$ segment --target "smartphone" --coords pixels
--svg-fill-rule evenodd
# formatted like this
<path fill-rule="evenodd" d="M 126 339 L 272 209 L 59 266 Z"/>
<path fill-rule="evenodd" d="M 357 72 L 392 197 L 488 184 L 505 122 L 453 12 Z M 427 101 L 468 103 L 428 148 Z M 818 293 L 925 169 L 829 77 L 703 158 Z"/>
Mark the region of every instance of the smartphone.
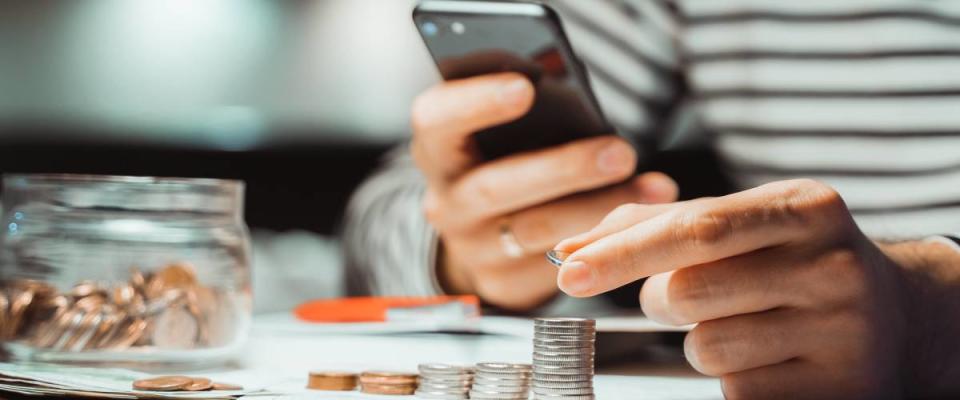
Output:
<path fill-rule="evenodd" d="M 516 153 L 550 147 L 582 138 L 615 133 L 607 122 L 592 91 L 586 70 L 575 54 L 565 34 L 558 14 L 546 5 L 529 2 L 478 1 L 466 0 L 423 0 L 414 10 L 413 19 L 444 80 L 453 80 L 486 74 L 511 71 L 523 74 L 533 83 L 536 91 L 535 101 L 529 112 L 517 120 L 478 132 L 473 137 L 479 157 L 489 160 Z"/>

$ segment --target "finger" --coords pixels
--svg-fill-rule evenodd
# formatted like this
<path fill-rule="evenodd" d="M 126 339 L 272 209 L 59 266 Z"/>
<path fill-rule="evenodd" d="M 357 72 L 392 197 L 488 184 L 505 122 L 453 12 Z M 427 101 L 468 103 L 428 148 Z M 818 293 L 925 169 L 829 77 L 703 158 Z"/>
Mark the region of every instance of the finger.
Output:
<path fill-rule="evenodd" d="M 811 331 L 811 325 L 803 323 L 796 310 L 776 310 L 702 322 L 688 333 L 684 341 L 684 350 L 687 359 L 695 369 L 706 375 L 717 376 L 781 363 L 803 355 L 811 348 L 820 343 L 817 333 Z"/>
<path fill-rule="evenodd" d="M 645 316 L 666 324 L 683 325 L 737 315 L 763 311 L 795 304 L 808 280 L 804 276 L 805 269 L 799 268 L 794 256 L 777 247 L 709 263 L 653 275 L 645 281 L 640 294 L 640 300 Z"/>
<path fill-rule="evenodd" d="M 611 210 L 621 204 L 638 201 L 644 201 L 648 197 L 657 195 L 648 193 L 639 178 L 610 188 L 573 195 L 545 204 L 523 210 L 512 215 L 506 222 L 518 243 L 527 254 L 534 255 L 540 263 L 544 262 L 543 255 L 558 239 L 589 228 Z M 473 261 L 478 264 L 500 265 L 508 257 L 501 243 L 501 225 L 495 221 L 487 221 L 481 230 L 464 231 L 471 239 L 469 243 Z"/>
<path fill-rule="evenodd" d="M 842 386 L 835 378 L 823 373 L 818 365 L 802 360 L 793 360 L 782 363 L 731 374 L 722 377 L 721 386 L 725 398 L 730 400 L 751 399 L 763 400 L 768 399 L 836 399 L 867 398 L 859 396 L 845 397 L 852 395 L 841 391 Z"/>
<path fill-rule="evenodd" d="M 561 239 L 589 229 L 595 225 L 612 210 L 623 204 L 637 202 L 643 203 L 657 201 L 662 198 L 658 188 L 651 188 L 646 180 L 641 176 L 622 184 L 609 188 L 574 195 L 515 213 L 510 219 L 511 230 L 524 249 L 541 255 L 552 248 Z"/>
<path fill-rule="evenodd" d="M 838 194 L 826 186 L 810 181 L 799 180 L 774 183 L 731 195 L 677 208 L 586 245 L 569 256 L 562 267 L 558 283 L 566 293 L 577 296 L 592 296 L 654 274 L 709 262 L 793 241 L 808 240 L 830 241 L 843 229 L 855 226 Z"/>
<path fill-rule="evenodd" d="M 439 184 L 457 174 L 476 161 L 470 146 L 469 136 L 479 130 L 511 121 L 524 115 L 533 104 L 534 89 L 531 83 L 518 73 L 503 73 L 476 77 L 443 83 L 421 94 L 414 102 L 411 113 L 411 122 L 414 128 L 412 151 L 417 164 L 428 178 Z"/>
<path fill-rule="evenodd" d="M 606 136 L 582 140 L 546 149 L 510 156 L 478 166 L 451 183 L 446 193 L 446 208 L 456 211 L 455 219 L 467 221 L 492 218 L 583 191 L 600 187 L 624 180 L 633 173 L 636 163 L 635 150 L 624 139 L 614 136 Z"/>

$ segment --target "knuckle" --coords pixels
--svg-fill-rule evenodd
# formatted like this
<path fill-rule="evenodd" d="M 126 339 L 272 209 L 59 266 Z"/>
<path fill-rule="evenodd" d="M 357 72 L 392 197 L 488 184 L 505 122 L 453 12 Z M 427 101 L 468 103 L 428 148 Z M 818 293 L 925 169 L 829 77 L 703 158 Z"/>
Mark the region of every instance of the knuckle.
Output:
<path fill-rule="evenodd" d="M 828 252 L 819 263 L 826 276 L 825 282 L 833 282 L 829 286 L 835 297 L 841 300 L 850 300 L 859 299 L 867 295 L 869 277 L 867 268 L 860 254 L 852 249 L 842 248 Z"/>
<path fill-rule="evenodd" d="M 484 178 L 475 174 L 468 184 L 464 188 L 459 197 L 470 203 L 474 204 L 485 209 L 497 203 L 499 198 L 500 186 L 496 180 Z"/>
<path fill-rule="evenodd" d="M 711 376 L 720 376 L 727 372 L 727 367 L 729 354 L 726 350 L 722 336 L 716 329 L 710 329 L 709 321 L 700 324 L 688 333 L 684 342 L 684 349 L 688 359 L 692 361 L 693 366 L 701 373 Z"/>
<path fill-rule="evenodd" d="M 688 243 L 692 250 L 700 249 L 704 247 L 717 243 L 732 235 L 734 228 L 733 222 L 730 217 L 719 213 L 704 209 L 694 209 L 686 212 L 680 212 L 675 215 L 675 229 L 674 233 L 677 243 Z"/>
<path fill-rule="evenodd" d="M 706 299 L 710 298 L 711 289 L 709 283 L 702 274 L 698 272 L 696 268 L 686 268 L 675 271 L 671 276 L 670 280 L 667 285 L 667 311 L 676 319 L 684 322 L 689 321 L 692 314 L 702 303 Z"/>
<path fill-rule="evenodd" d="M 798 216 L 816 215 L 819 219 L 823 219 L 825 212 L 829 217 L 846 212 L 846 206 L 840 193 L 829 185 L 810 179 L 787 180 L 784 199 L 791 199 L 783 206 L 792 214 Z"/>
<path fill-rule="evenodd" d="M 725 399 L 729 400 L 754 399 L 752 388 L 754 387 L 748 382 L 735 374 L 721 377 L 721 389 Z"/>
<path fill-rule="evenodd" d="M 628 203 L 626 204 L 622 204 L 616 207 L 604 218 L 603 222 L 614 221 L 624 219 L 629 219 L 633 216 L 639 213 L 643 207 L 641 205 L 634 203 Z"/>

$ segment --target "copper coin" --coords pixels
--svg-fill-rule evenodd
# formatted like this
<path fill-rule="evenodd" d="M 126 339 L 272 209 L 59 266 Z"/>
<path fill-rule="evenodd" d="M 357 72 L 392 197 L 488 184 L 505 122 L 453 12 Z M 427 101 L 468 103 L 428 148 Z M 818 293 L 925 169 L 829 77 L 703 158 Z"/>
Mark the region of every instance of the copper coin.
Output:
<path fill-rule="evenodd" d="M 123 350 L 129 348 L 143 336 L 148 324 L 144 319 L 134 316 L 128 316 L 127 320 L 120 330 L 117 333 L 109 347 L 118 350 Z"/>
<path fill-rule="evenodd" d="M 6 338 L 11 339 L 15 337 L 19 329 L 25 313 L 27 309 L 33 301 L 34 297 L 34 292 L 27 290 L 18 293 L 11 299 L 8 311 L 8 319 L 5 321 L 4 328 L 2 335 Z"/>
<path fill-rule="evenodd" d="M 149 298 L 157 297 L 163 294 L 167 290 L 175 288 L 186 288 L 196 284 L 196 279 L 193 267 L 187 264 L 172 264 L 156 272 L 147 284 L 146 293 Z"/>
<path fill-rule="evenodd" d="M 103 294 L 102 290 L 95 282 L 91 281 L 83 281 L 75 285 L 71 290 L 70 295 L 76 298 L 81 298 L 94 295 L 98 295 Z"/>
<path fill-rule="evenodd" d="M 358 375 L 354 373 L 344 372 L 318 371 L 309 372 L 307 388 L 317 390 L 325 390 L 348 391 L 356 389 L 358 380 Z"/>
<path fill-rule="evenodd" d="M 75 317 L 72 325 L 64 335 L 62 342 L 58 347 L 67 351 L 75 351 L 77 346 L 81 348 L 86 342 L 81 343 L 83 339 L 89 340 L 89 336 L 91 329 L 95 329 L 95 324 L 98 324 L 101 317 L 99 311 L 88 311 L 80 309 L 82 316 L 79 320 Z"/>
<path fill-rule="evenodd" d="M 8 319 L 9 300 L 6 293 L 0 290 L 0 322 L 4 322 L 2 326 L 6 326 Z M 4 332 L 0 328 L 0 340 L 6 339 Z"/>
<path fill-rule="evenodd" d="M 183 389 L 187 391 L 205 391 L 213 389 L 213 383 L 210 379 L 206 378 L 198 377 L 192 377 L 192 382 Z"/>
<path fill-rule="evenodd" d="M 243 387 L 239 385 L 227 383 L 219 382 L 214 382 L 212 390 L 217 390 L 234 391 L 243 390 Z"/>
<path fill-rule="evenodd" d="M 154 391 L 175 391 L 182 390 L 193 383 L 193 379 L 185 376 L 160 376 L 146 379 L 137 380 L 133 382 L 133 389 L 137 390 Z"/>
<path fill-rule="evenodd" d="M 360 375 L 359 380 L 361 384 L 394 385 L 415 384 L 419 375 L 412 373 L 385 371 L 366 371 Z"/>
<path fill-rule="evenodd" d="M 84 350 L 100 349 L 108 335 L 114 332 L 117 325 L 121 322 L 125 315 L 111 308 L 105 308 L 102 312 L 102 318 L 100 323 L 93 334 L 84 346 Z"/>
<path fill-rule="evenodd" d="M 362 393 L 388 395 L 412 395 L 416 389 L 416 384 L 403 385 L 377 384 L 361 384 L 361 389 Z"/>
<path fill-rule="evenodd" d="M 136 290 L 132 285 L 128 284 L 122 284 L 113 288 L 111 299 L 114 304 L 120 307 L 126 307 L 133 302 L 137 295 Z"/>

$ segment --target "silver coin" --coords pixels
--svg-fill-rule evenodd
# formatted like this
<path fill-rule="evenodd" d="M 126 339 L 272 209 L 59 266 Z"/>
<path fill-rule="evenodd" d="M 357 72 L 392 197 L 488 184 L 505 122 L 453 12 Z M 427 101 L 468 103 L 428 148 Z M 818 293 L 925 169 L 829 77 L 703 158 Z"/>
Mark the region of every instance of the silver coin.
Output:
<path fill-rule="evenodd" d="M 593 387 L 593 380 L 587 381 L 566 382 L 550 381 L 534 381 L 530 387 L 537 388 L 574 388 L 589 387 Z"/>
<path fill-rule="evenodd" d="M 470 390 L 469 395 L 470 399 L 479 400 L 526 400 L 529 396 L 529 392 L 513 393 L 486 392 L 475 390 Z"/>
<path fill-rule="evenodd" d="M 469 398 L 468 393 L 447 393 L 441 392 L 425 391 L 418 389 L 414 392 L 414 396 L 426 399 L 449 400 L 464 400 Z"/>
<path fill-rule="evenodd" d="M 551 347 L 564 347 L 568 348 L 575 347 L 589 347 L 591 348 L 595 346 L 595 340 L 573 340 L 552 338 L 548 339 L 534 338 L 533 341 L 534 346 Z"/>
<path fill-rule="evenodd" d="M 533 368 L 531 364 L 514 363 L 492 362 L 481 362 L 476 365 L 476 370 L 479 372 L 493 372 L 516 371 L 529 371 Z"/>
<path fill-rule="evenodd" d="M 593 387 L 564 388 L 549 388 L 535 387 L 531 390 L 536 394 L 540 394 L 553 396 L 558 395 L 568 396 L 571 395 L 591 395 L 595 393 Z"/>
<path fill-rule="evenodd" d="M 546 385 L 548 382 L 592 382 L 594 373 L 582 374 L 563 374 L 541 373 L 535 375 L 532 382 Z"/>
<path fill-rule="evenodd" d="M 426 384 L 437 385 L 453 386 L 460 385 L 470 385 L 473 381 L 472 377 L 446 377 L 438 378 L 429 376 L 425 376 L 421 375 L 419 379 L 420 384 L 422 385 Z"/>
<path fill-rule="evenodd" d="M 576 335 L 595 334 L 596 330 L 595 327 L 590 326 L 588 327 L 566 327 L 544 326 L 535 326 L 534 329 L 535 334 L 547 333 L 548 334 L 561 334 Z"/>
<path fill-rule="evenodd" d="M 569 253 L 557 250 L 551 250 L 546 253 L 546 257 L 548 261 L 552 264 L 557 267 L 561 267 L 565 259 L 571 254 Z"/>
<path fill-rule="evenodd" d="M 475 391 L 489 393 L 518 393 L 525 392 L 529 391 L 529 386 L 525 385 L 521 386 L 492 386 L 480 385 L 474 384 L 470 390 Z"/>
<path fill-rule="evenodd" d="M 437 363 L 426 363 L 418 365 L 418 369 L 421 374 L 432 375 L 454 375 L 473 374 L 474 372 L 473 368 L 469 367 L 449 364 Z"/>
<path fill-rule="evenodd" d="M 534 394 L 533 399 L 536 400 L 595 400 L 595 395 L 552 395 L 538 394 Z"/>
<path fill-rule="evenodd" d="M 542 374 L 565 375 L 590 375 L 594 374 L 594 370 L 593 366 L 587 367 L 575 367 L 561 366 L 539 365 L 535 367 L 534 373 L 538 376 Z"/>
<path fill-rule="evenodd" d="M 537 363 L 537 366 L 552 368 L 592 368 L 594 364 L 592 360 L 575 360 L 571 361 L 541 361 Z"/>
<path fill-rule="evenodd" d="M 468 382 L 453 384 L 439 384 L 437 383 L 420 381 L 418 385 L 422 388 L 426 388 L 428 387 L 436 390 L 437 391 L 450 391 L 469 390 L 473 384 L 472 382 Z"/>
<path fill-rule="evenodd" d="M 591 354 L 579 353 L 581 354 L 558 354 L 560 355 L 536 353 L 533 354 L 533 359 L 534 363 L 545 362 L 593 362 L 595 357 Z"/>
<path fill-rule="evenodd" d="M 535 326 L 554 326 L 577 327 L 588 326 L 595 327 L 596 321 L 592 319 L 569 317 L 564 317 L 562 318 L 536 318 L 534 321 Z"/>

